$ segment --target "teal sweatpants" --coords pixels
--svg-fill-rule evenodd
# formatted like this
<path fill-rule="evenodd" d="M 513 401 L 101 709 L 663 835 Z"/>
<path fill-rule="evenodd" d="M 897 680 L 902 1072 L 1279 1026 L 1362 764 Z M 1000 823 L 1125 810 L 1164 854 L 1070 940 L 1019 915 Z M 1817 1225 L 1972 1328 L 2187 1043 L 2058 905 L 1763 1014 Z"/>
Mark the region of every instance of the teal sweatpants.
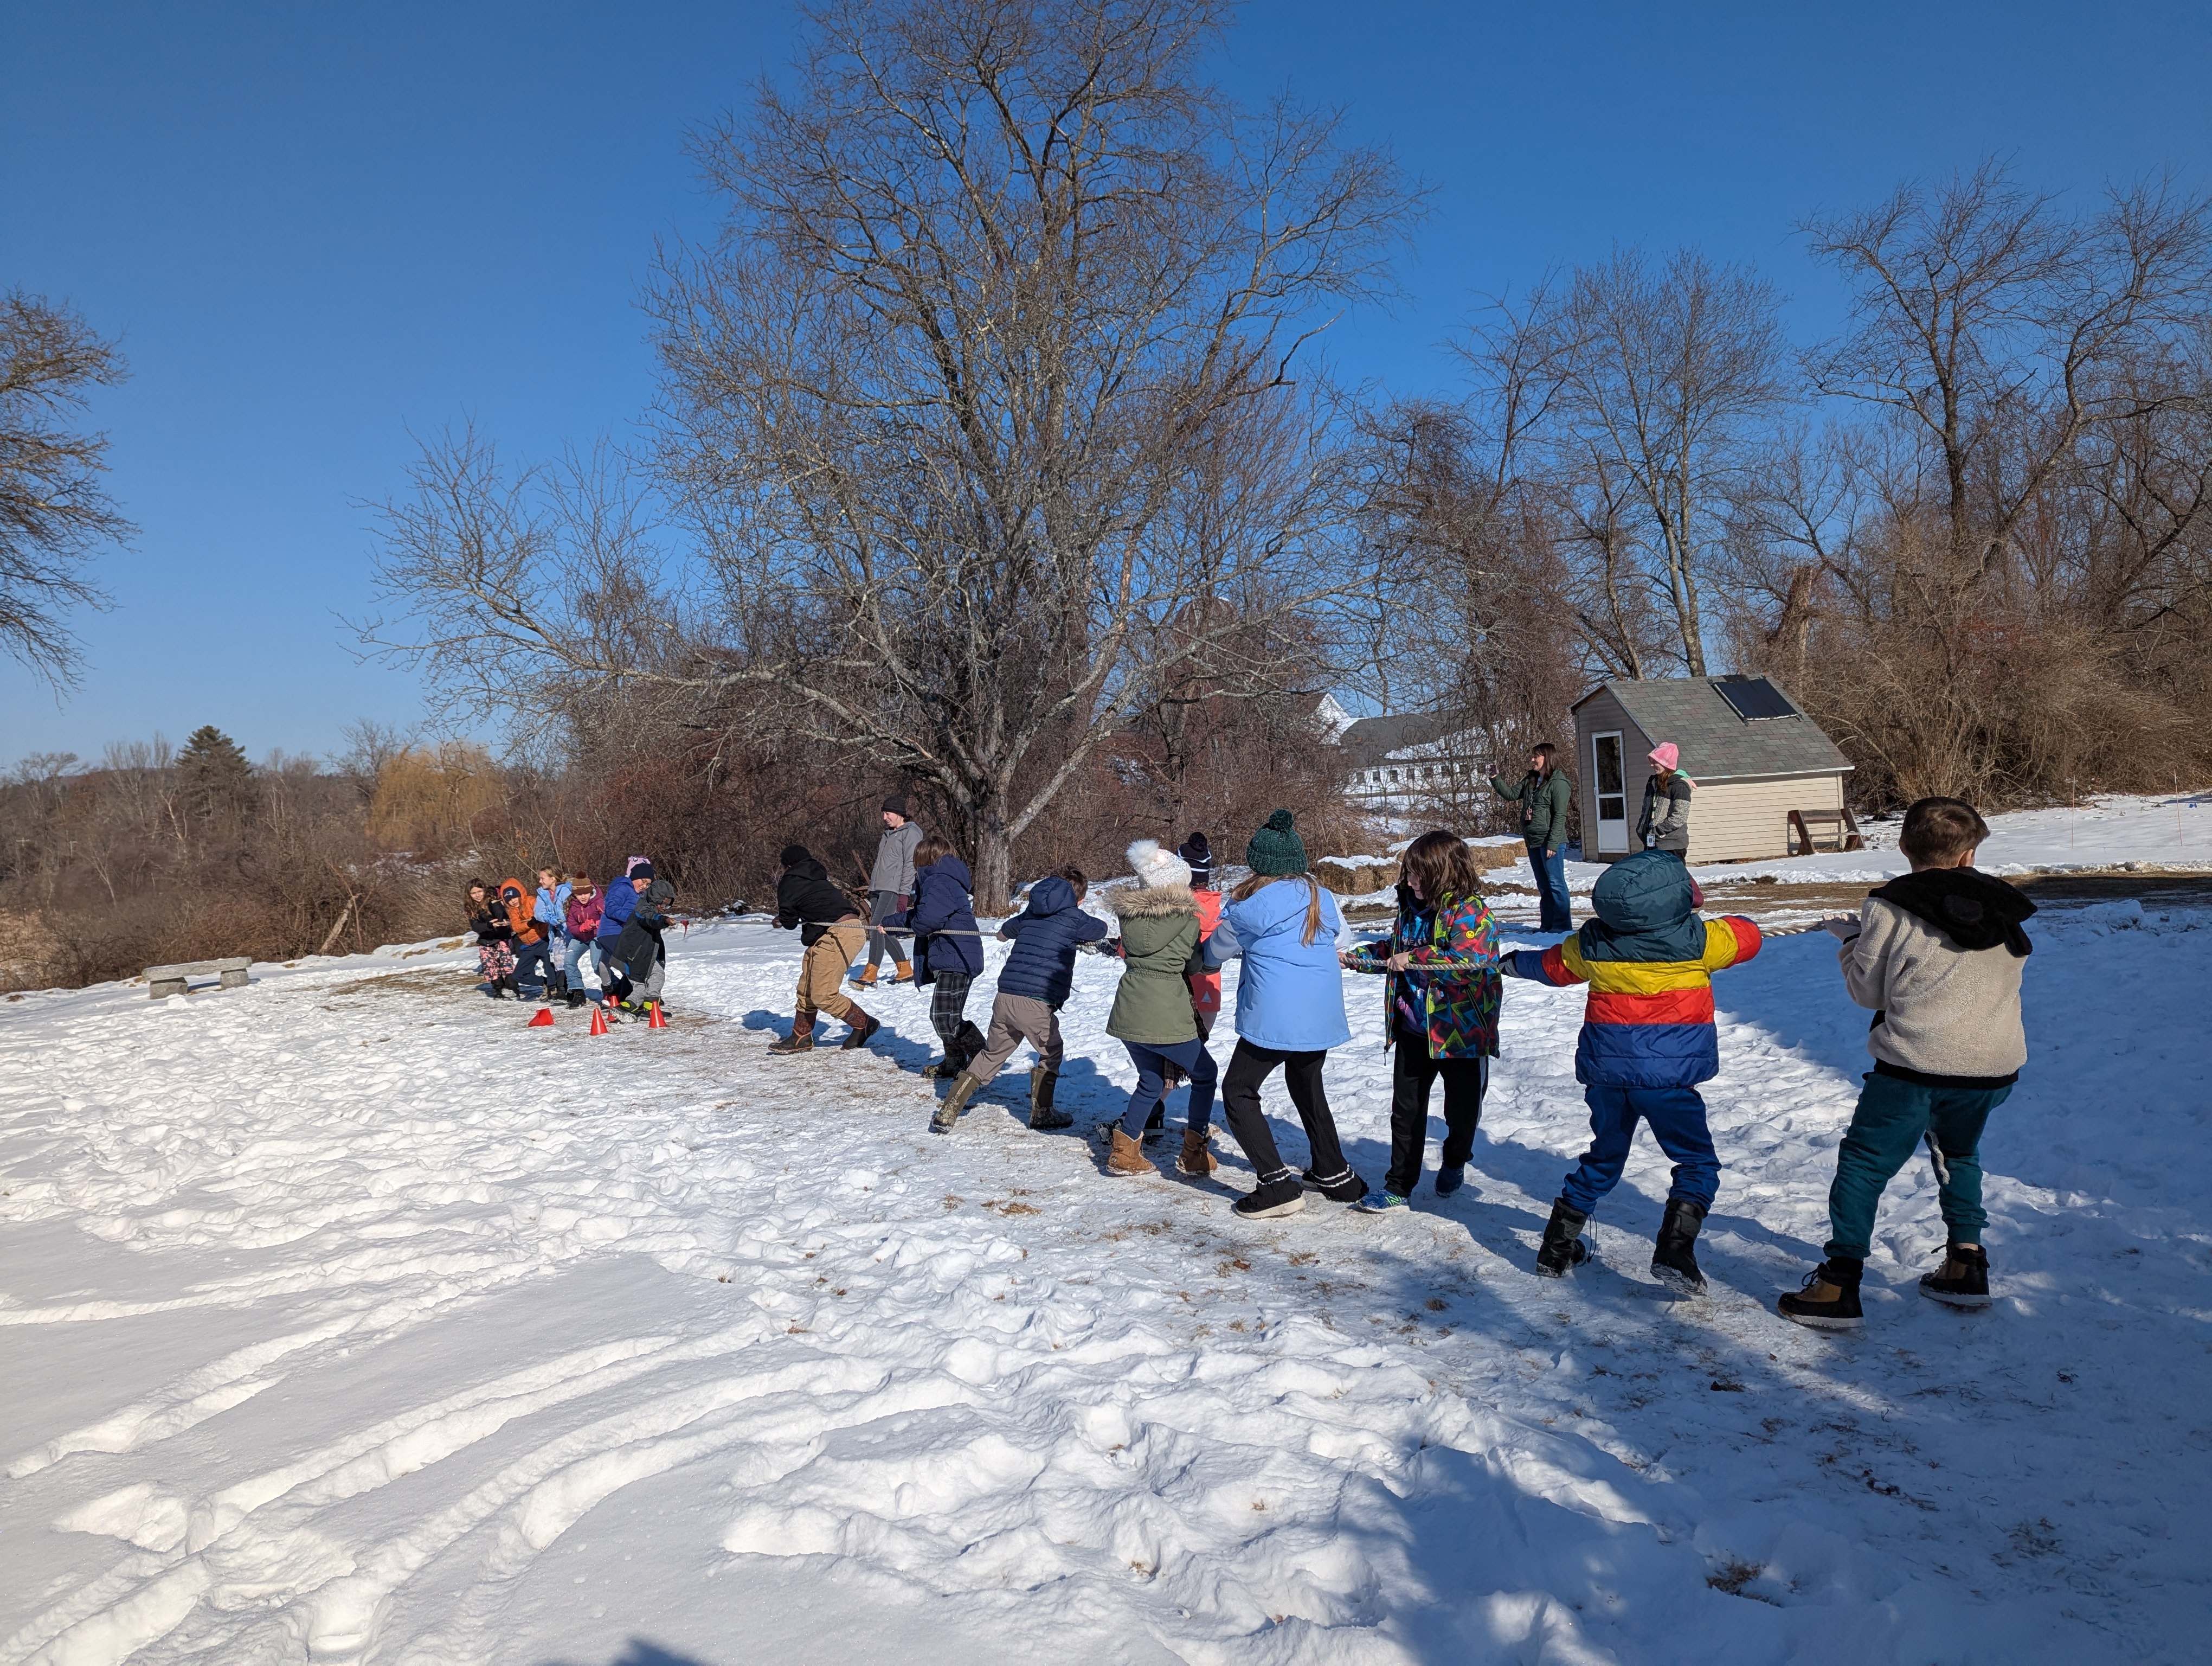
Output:
<path fill-rule="evenodd" d="M 1978 1144 L 1988 1115 L 2010 1095 L 2012 1084 L 1993 1089 L 1942 1087 L 1869 1073 L 1849 1128 L 1841 1143 L 1829 1201 L 1832 1237 L 1825 1250 L 1828 1257 L 1863 1262 L 1869 1254 L 1877 1206 L 1887 1184 L 1927 1139 L 1939 1184 L 1940 1207 L 1950 1243 L 1978 1243 L 1987 1219 L 1981 1199 L 1983 1173 L 1978 1159 Z"/>

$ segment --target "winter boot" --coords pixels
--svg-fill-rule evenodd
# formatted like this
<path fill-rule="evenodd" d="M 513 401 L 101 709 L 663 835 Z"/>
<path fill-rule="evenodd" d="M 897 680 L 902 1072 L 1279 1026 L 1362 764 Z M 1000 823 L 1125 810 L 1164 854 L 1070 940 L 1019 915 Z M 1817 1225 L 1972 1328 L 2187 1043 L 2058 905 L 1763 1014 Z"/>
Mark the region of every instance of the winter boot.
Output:
<path fill-rule="evenodd" d="M 878 968 L 873 964 L 869 964 L 850 973 L 848 981 L 862 988 L 872 988 L 878 981 Z"/>
<path fill-rule="evenodd" d="M 587 1004 L 588 998 L 585 991 L 580 988 L 573 988 L 568 991 L 565 999 L 565 1005 L 572 1010 L 582 1007 Z"/>
<path fill-rule="evenodd" d="M 1706 1212 L 1706 1207 L 1688 1199 L 1671 1198 L 1667 1202 L 1662 1225 L 1656 1238 L 1650 1271 L 1661 1282 L 1683 1294 L 1702 1294 L 1706 1283 L 1693 1255 L 1693 1246 Z"/>
<path fill-rule="evenodd" d="M 880 1023 L 855 1005 L 849 1005 L 846 1018 L 851 1028 L 841 1045 L 842 1050 L 853 1050 L 865 1047 L 881 1027 Z"/>
<path fill-rule="evenodd" d="M 556 971 L 549 974 L 546 991 L 549 999 L 564 998 L 568 993 L 568 984 L 565 972 Z"/>
<path fill-rule="evenodd" d="M 505 997 L 520 1000 L 522 997 L 516 978 L 511 974 L 499 980 L 498 987 Z"/>
<path fill-rule="evenodd" d="M 1123 1177 L 1157 1175 L 1157 1167 L 1145 1157 L 1140 1143 L 1116 1127 L 1111 1131 L 1110 1149 L 1106 1166 L 1109 1174 Z"/>
<path fill-rule="evenodd" d="M 1182 1150 L 1175 1166 L 1182 1174 L 1201 1177 L 1212 1175 L 1220 1166 L 1210 1149 L 1208 1131 L 1186 1128 Z"/>
<path fill-rule="evenodd" d="M 1952 1243 L 1947 1245 L 1945 1264 L 1936 1272 L 1923 1276 L 1919 1282 L 1923 1295 L 1955 1308 L 1974 1310 L 1988 1307 L 1991 1300 L 1988 1286 L 1988 1264 L 1985 1253 L 1980 1247 Z"/>
<path fill-rule="evenodd" d="M 914 975 L 910 962 L 902 959 L 896 963 L 896 975 L 892 981 L 896 984 L 909 984 L 913 982 Z"/>
<path fill-rule="evenodd" d="M 1298 1179 L 1286 1170 L 1273 1180 L 1261 1183 L 1232 1206 L 1232 1213 L 1244 1220 L 1277 1219 L 1301 1211 L 1305 1206 L 1304 1189 Z"/>
<path fill-rule="evenodd" d="M 952 1131 L 959 1116 L 983 1085 L 975 1077 L 963 1073 L 955 1083 L 950 1093 L 934 1110 L 930 1125 L 932 1133 L 942 1134 Z"/>
<path fill-rule="evenodd" d="M 815 1045 L 813 1032 L 816 1019 L 811 1012 L 797 1018 L 789 1035 L 771 1044 L 768 1051 L 776 1055 L 793 1055 L 811 1050 Z"/>
<path fill-rule="evenodd" d="M 1540 1275 L 1556 1278 L 1565 1276 L 1571 1268 L 1588 1260 L 1590 1251 L 1580 1236 L 1588 1223 L 1588 1216 L 1572 1209 L 1562 1197 L 1555 1201 L 1537 1254 L 1535 1269 Z"/>
<path fill-rule="evenodd" d="M 1054 1108 L 1054 1095 L 1059 1073 L 1038 1066 L 1032 1068 L 1030 1074 L 1031 1097 L 1029 1126 L 1032 1130 L 1047 1131 L 1067 1128 L 1073 1125 L 1073 1116 Z"/>
<path fill-rule="evenodd" d="M 988 1049 L 988 1037 L 972 1021 L 963 1018 L 956 1039 L 956 1043 L 963 1065 L 981 1055 Z"/>
<path fill-rule="evenodd" d="M 1164 1134 L 1164 1100 L 1154 1106 L 1142 1132 L 1142 1143 L 1146 1146 L 1156 1144 Z"/>
<path fill-rule="evenodd" d="M 1811 1328 L 1838 1330 L 1861 1329 L 1863 1321 L 1859 1293 L 1864 1263 L 1832 1257 L 1807 1276 L 1802 1293 L 1784 1293 L 1778 1299 L 1778 1311 L 1784 1316 Z"/>
<path fill-rule="evenodd" d="M 1446 1165 L 1439 1169 L 1434 1184 L 1435 1193 L 1440 1196 L 1451 1195 L 1465 1184 L 1465 1170 L 1463 1165 Z"/>

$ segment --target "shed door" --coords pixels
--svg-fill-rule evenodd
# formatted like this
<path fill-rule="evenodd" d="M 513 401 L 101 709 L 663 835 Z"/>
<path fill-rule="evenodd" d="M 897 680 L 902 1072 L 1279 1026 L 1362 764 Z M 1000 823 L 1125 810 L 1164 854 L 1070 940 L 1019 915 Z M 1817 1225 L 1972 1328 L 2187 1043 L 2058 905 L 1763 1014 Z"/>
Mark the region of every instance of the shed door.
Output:
<path fill-rule="evenodd" d="M 1626 791 L 1622 733 L 1615 732 L 1595 734 L 1592 779 L 1595 786 L 1597 823 L 1596 850 L 1600 854 L 1624 854 L 1630 850 Z"/>

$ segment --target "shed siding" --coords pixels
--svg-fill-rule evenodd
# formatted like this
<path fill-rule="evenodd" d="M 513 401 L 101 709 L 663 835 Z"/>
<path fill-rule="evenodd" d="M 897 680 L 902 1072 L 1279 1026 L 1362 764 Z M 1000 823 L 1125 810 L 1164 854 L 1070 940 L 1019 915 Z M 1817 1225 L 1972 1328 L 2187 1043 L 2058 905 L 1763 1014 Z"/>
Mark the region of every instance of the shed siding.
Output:
<path fill-rule="evenodd" d="M 1698 786 L 1692 798 L 1689 860 L 1698 862 L 1773 859 L 1789 854 L 1789 812 L 1839 811 L 1844 800 L 1842 774 L 1823 773 L 1791 777 Z"/>
<path fill-rule="evenodd" d="M 1647 755 L 1656 743 L 1644 734 L 1608 689 L 1601 687 L 1576 708 L 1577 778 L 1585 860 L 1613 860 L 1619 856 L 1600 856 L 1595 850 L 1597 814 L 1594 738 L 1597 733 L 1618 732 L 1622 734 L 1632 842 L 1644 781 L 1650 768 Z"/>

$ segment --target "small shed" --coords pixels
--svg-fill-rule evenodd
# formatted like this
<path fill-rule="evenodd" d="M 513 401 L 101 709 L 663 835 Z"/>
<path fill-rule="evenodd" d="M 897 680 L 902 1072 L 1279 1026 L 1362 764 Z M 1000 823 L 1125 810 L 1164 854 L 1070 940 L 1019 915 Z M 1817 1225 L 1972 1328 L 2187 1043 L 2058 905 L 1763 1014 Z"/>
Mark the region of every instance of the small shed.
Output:
<path fill-rule="evenodd" d="M 1730 676 L 1601 683 L 1573 706 L 1584 859 L 1610 862 L 1633 853 L 1650 751 L 1663 741 L 1676 744 L 1681 769 L 1696 784 L 1692 811 L 1689 860 L 1708 862 L 1778 858 L 1832 836 L 1838 848 L 1856 842 L 1857 830 L 1844 802 L 1844 778 L 1854 767 L 1823 731 L 1771 678 Z"/>

